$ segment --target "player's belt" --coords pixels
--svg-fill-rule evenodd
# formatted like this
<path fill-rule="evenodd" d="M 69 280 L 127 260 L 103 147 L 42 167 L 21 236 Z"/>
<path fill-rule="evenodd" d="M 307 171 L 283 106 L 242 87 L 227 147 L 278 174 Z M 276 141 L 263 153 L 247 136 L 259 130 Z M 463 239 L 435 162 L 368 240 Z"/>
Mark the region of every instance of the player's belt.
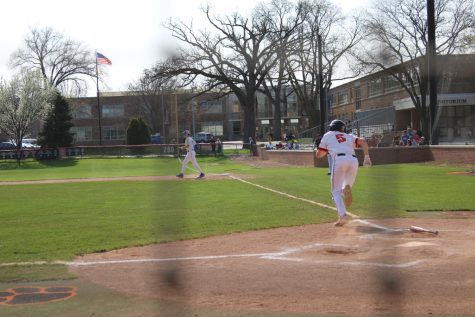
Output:
<path fill-rule="evenodd" d="M 344 153 L 338 153 L 337 156 L 345 156 L 348 154 Z M 352 156 L 356 158 L 356 155 L 353 154 Z"/>

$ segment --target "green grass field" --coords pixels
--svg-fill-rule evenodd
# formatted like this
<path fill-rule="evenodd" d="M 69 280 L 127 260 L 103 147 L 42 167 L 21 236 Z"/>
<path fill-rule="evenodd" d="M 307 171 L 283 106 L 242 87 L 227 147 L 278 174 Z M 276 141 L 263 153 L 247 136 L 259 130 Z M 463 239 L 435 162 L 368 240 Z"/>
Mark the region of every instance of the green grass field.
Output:
<path fill-rule="evenodd" d="M 0 211 L 0 263 L 12 263 L 34 261 L 72 260 L 76 255 L 133 246 L 267 228 L 329 222 L 337 218 L 334 211 L 283 196 L 227 178 L 210 180 L 118 181 L 51 184 L 28 184 L 2 186 L 0 193 L 2 204 Z M 407 211 L 450 210 L 475 210 L 474 177 L 461 174 L 448 174 L 455 171 L 465 171 L 466 167 L 438 166 L 427 164 L 397 164 L 360 169 L 354 189 L 354 203 L 350 212 L 365 217 L 410 217 L 413 213 Z M 26 161 L 19 168 L 13 163 L 0 163 L 0 181 L 157 175 L 175 175 L 181 166 L 176 158 L 123 158 L 119 159 L 87 159 L 44 162 Z M 249 181 L 297 196 L 333 206 L 329 189 L 329 177 L 326 169 L 294 167 L 278 168 L 256 168 L 221 157 L 198 158 L 205 173 L 229 173 L 252 176 Z M 34 280 L 71 277 L 61 266 L 48 265 L 49 270 L 41 266 L 0 266 L 0 281 Z"/>

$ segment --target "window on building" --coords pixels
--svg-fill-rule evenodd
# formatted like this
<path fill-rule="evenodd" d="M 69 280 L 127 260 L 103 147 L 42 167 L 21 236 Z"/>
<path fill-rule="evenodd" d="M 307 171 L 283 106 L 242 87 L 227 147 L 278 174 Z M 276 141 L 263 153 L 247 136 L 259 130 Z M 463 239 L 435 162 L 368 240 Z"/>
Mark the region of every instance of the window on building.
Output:
<path fill-rule="evenodd" d="M 240 121 L 233 121 L 232 125 L 233 131 L 233 135 L 240 135 L 241 133 L 241 125 Z"/>
<path fill-rule="evenodd" d="M 103 127 L 103 139 L 106 140 L 124 140 L 125 138 L 125 129 L 121 127 L 109 126 L 111 127 Z"/>
<path fill-rule="evenodd" d="M 269 106 L 267 102 L 267 98 L 264 94 L 260 93 L 256 93 L 256 112 L 257 117 L 266 117 L 273 116 L 272 109 L 273 108 Z"/>
<path fill-rule="evenodd" d="M 107 118 L 119 117 L 123 117 L 124 115 L 124 105 L 122 104 L 104 104 L 106 105 L 101 105 L 102 115 L 102 117 Z"/>
<path fill-rule="evenodd" d="M 233 103 L 231 107 L 231 118 L 234 119 L 240 119 L 240 105 L 237 101 Z"/>
<path fill-rule="evenodd" d="M 402 87 L 401 86 L 398 80 L 391 75 L 384 77 L 383 84 L 385 93 L 386 92 L 390 92 L 396 90 L 397 90 Z"/>
<path fill-rule="evenodd" d="M 223 134 L 223 123 L 222 121 L 219 121 L 215 122 L 203 122 L 201 123 L 202 131 L 210 133 L 216 136 L 222 136 Z"/>
<path fill-rule="evenodd" d="M 290 116 L 297 116 L 298 114 L 297 100 L 298 100 L 297 96 L 295 92 L 292 92 L 291 94 L 287 96 L 287 115 Z"/>
<path fill-rule="evenodd" d="M 361 87 L 359 86 L 355 86 L 354 89 L 355 102 L 355 106 L 356 110 L 361 109 Z"/>
<path fill-rule="evenodd" d="M 473 118 L 475 117 L 475 109 L 471 106 L 443 106 L 441 110 L 441 114 L 438 122 L 439 132 L 439 137 L 446 137 L 452 139 L 455 137 L 460 137 L 464 139 L 471 139 L 473 136 L 472 128 L 475 121 Z"/>
<path fill-rule="evenodd" d="M 331 108 L 334 106 L 334 98 L 333 94 L 329 94 L 327 98 L 327 103 L 330 109 Z"/>
<path fill-rule="evenodd" d="M 348 98 L 348 90 L 344 89 L 346 90 L 339 91 L 338 94 L 338 105 L 340 105 L 348 103 L 349 99 Z"/>
<path fill-rule="evenodd" d="M 257 92 L 256 95 L 256 105 L 259 109 L 260 106 L 262 109 L 265 109 L 267 101 L 267 96 L 260 92 Z"/>
<path fill-rule="evenodd" d="M 287 111 L 286 115 L 289 116 L 298 116 L 297 97 L 298 96 L 294 93 L 292 93 L 288 96 L 287 97 Z"/>
<path fill-rule="evenodd" d="M 368 97 L 370 97 L 381 94 L 381 83 L 382 83 L 381 79 L 376 79 L 367 82 L 368 92 Z"/>
<path fill-rule="evenodd" d="M 404 83 L 408 84 L 412 82 L 417 85 L 418 84 L 418 80 L 417 80 L 419 69 L 418 68 L 414 69 L 408 69 L 400 75 L 403 77 L 401 77 L 404 82 Z"/>
<path fill-rule="evenodd" d="M 232 107 L 231 111 L 232 109 L 232 113 L 240 113 L 240 104 L 238 102 L 234 102 L 236 103 L 233 103 Z"/>
<path fill-rule="evenodd" d="M 464 126 L 469 127 L 473 126 L 472 125 L 472 121 L 474 120 L 472 116 L 473 116 L 472 111 L 473 108 L 472 106 L 464 106 Z M 473 110 L 474 113 L 475 111 L 475 110 Z"/>
<path fill-rule="evenodd" d="M 200 112 L 203 113 L 223 113 L 223 103 L 219 100 L 211 100 L 203 102 L 200 105 Z"/>
<path fill-rule="evenodd" d="M 72 127 L 70 131 L 74 136 L 74 142 L 92 140 L 92 127 L 88 126 L 90 127 Z"/>
<path fill-rule="evenodd" d="M 74 120 L 75 119 L 89 119 L 93 117 L 92 112 L 93 105 L 77 105 L 73 107 L 71 107 L 71 114 Z"/>

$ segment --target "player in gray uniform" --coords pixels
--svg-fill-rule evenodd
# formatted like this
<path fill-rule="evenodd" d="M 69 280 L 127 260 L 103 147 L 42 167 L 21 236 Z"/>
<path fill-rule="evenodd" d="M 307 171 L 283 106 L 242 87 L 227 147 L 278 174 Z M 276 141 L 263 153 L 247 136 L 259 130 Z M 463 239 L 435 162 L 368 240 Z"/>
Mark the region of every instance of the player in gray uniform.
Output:
<path fill-rule="evenodd" d="M 190 135 L 190 131 L 186 129 L 183 133 L 185 137 L 185 142 L 184 146 L 181 147 L 181 149 L 186 149 L 187 153 L 184 159 L 182 164 L 181 171 L 178 175 L 175 175 L 179 178 L 183 178 L 184 177 L 184 173 L 186 169 L 186 166 L 190 160 L 194 166 L 198 171 L 201 174 L 196 178 L 198 179 L 203 178 L 205 175 L 196 160 L 196 158 L 195 147 L 196 143 Z"/>
<path fill-rule="evenodd" d="M 334 226 L 343 226 L 346 222 L 346 209 L 352 204 L 352 187 L 355 181 L 359 164 L 354 149 L 362 146 L 364 154 L 363 166 L 371 166 L 368 145 L 365 139 L 356 136 L 345 132 L 345 123 L 340 120 L 333 120 L 329 126 L 329 130 L 322 138 L 316 154 L 317 158 L 321 158 L 328 154 L 332 158 L 331 187 L 332 196 L 337 209 L 339 218 Z"/>

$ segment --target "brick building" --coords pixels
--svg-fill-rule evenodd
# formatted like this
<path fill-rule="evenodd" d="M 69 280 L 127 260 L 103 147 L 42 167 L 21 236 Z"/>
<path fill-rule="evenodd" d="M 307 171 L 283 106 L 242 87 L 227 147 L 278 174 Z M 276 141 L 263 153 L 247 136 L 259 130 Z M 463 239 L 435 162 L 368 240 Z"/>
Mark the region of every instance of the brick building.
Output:
<path fill-rule="evenodd" d="M 205 131 L 228 141 L 242 140 L 244 115 L 237 97 L 233 94 L 219 98 L 214 93 L 207 93 L 203 95 L 197 95 L 189 90 L 179 90 L 175 92 L 164 92 L 154 96 L 145 96 L 135 95 L 125 92 L 101 93 L 100 100 L 101 109 L 102 145 L 109 145 L 124 144 L 126 131 L 129 119 L 139 116 L 144 118 L 152 128 L 152 134 L 159 133 L 163 142 L 172 142 L 176 139 L 181 137 L 181 131 L 188 129 L 195 133 Z M 98 103 L 96 97 L 69 98 L 74 126 L 72 130 L 75 135 L 75 145 L 99 145 L 99 134 Z M 282 102 L 282 130 L 295 132 L 308 127 L 307 118 L 303 116 L 295 94 L 291 94 Z M 256 98 L 257 102 L 256 120 L 257 126 L 256 134 L 263 139 L 271 131 L 274 118 L 271 103 L 264 95 L 259 93 Z"/>
<path fill-rule="evenodd" d="M 152 133 L 160 133 L 163 143 L 171 143 L 181 138 L 181 131 L 188 129 L 195 133 L 203 131 L 212 133 L 226 141 L 242 140 L 244 115 L 236 96 L 232 94 L 221 98 L 211 93 L 198 95 L 190 90 L 179 90 L 175 91 L 165 91 L 155 96 L 143 96 L 126 93 L 102 93 L 100 99 L 101 109 L 102 145 L 125 144 L 125 134 L 129 120 L 134 117 L 142 116 L 152 128 Z M 328 93 L 329 120 L 335 118 L 353 122 L 361 135 L 367 137 L 392 131 L 400 131 L 409 127 L 420 130 L 418 115 L 407 93 L 396 80 L 385 72 L 377 72 L 331 89 Z M 467 144 L 474 144 L 475 116 L 475 55 L 453 55 L 451 56 L 439 56 L 440 64 L 445 66 L 442 78 L 439 82 L 438 97 L 439 112 L 437 116 L 439 139 L 440 143 Z M 72 111 L 76 145 L 99 145 L 99 124 L 96 97 L 69 98 Z M 281 106 L 282 133 L 290 131 L 296 134 L 307 129 L 312 128 L 295 94 L 286 90 Z M 256 135 L 262 140 L 272 129 L 274 114 L 270 101 L 262 94 L 256 94 Z"/>
<path fill-rule="evenodd" d="M 378 72 L 334 88 L 329 93 L 329 102 L 332 117 L 344 120 L 357 122 L 359 131 L 362 135 L 367 137 L 374 133 L 381 133 L 385 131 L 400 131 L 410 127 L 416 130 L 420 129 L 420 119 L 412 101 L 399 82 L 385 72 Z M 462 55 L 438 56 L 439 65 L 442 69 L 442 75 L 438 83 L 438 96 L 437 131 L 440 143 L 463 144 L 474 144 L 473 134 L 475 129 L 475 54 Z"/>
<path fill-rule="evenodd" d="M 234 96 L 219 98 L 209 93 L 203 96 L 198 96 L 187 90 L 179 90 L 175 91 L 165 91 L 155 96 L 146 96 L 124 92 L 100 93 L 101 118 L 99 123 L 98 110 L 98 101 L 96 97 L 82 97 L 69 99 L 74 126 L 72 130 L 75 135 L 75 145 L 98 145 L 100 137 L 99 124 L 102 128 L 102 145 L 108 145 L 125 144 L 126 131 L 130 118 L 142 116 L 151 128 L 153 134 L 160 134 L 162 143 L 172 143 L 177 139 L 181 138 L 181 132 L 185 129 L 195 132 L 206 131 L 227 140 L 237 140 L 242 138 L 242 120 L 241 107 Z"/>

